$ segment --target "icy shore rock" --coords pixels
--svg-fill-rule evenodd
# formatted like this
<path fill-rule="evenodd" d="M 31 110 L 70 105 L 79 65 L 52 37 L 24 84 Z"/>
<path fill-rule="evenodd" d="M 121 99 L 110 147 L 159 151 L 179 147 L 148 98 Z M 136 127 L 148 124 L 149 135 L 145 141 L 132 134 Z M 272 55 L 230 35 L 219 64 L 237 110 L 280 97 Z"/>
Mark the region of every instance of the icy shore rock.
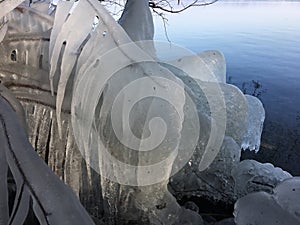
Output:
<path fill-rule="evenodd" d="M 277 186 L 274 190 L 274 194 L 269 194 L 265 192 L 258 192 L 249 194 L 242 198 L 237 201 L 235 205 L 235 212 L 234 210 L 235 221 L 237 225 L 251 224 L 262 225 L 293 225 L 300 224 L 300 177 L 293 177 L 285 180 Z"/>
<path fill-rule="evenodd" d="M 261 102 L 258 98 L 249 95 L 245 95 L 236 87 L 234 85 L 226 84 L 226 64 L 224 56 L 220 51 L 205 51 L 196 55 L 187 56 L 168 62 L 164 65 L 180 78 L 185 84 L 192 91 L 195 96 L 195 102 L 201 108 L 201 112 L 207 115 L 211 116 L 211 103 L 208 98 L 209 90 L 218 89 L 212 85 L 213 83 L 218 84 L 224 99 L 226 107 L 226 136 L 231 136 L 240 145 L 242 149 L 248 149 L 258 151 L 260 146 L 260 142 L 265 115 L 265 111 Z M 213 92 L 217 95 L 217 90 Z"/>
<path fill-rule="evenodd" d="M 236 225 L 236 223 L 235 223 L 233 218 L 228 218 L 224 219 L 215 223 L 214 225 Z"/>
<path fill-rule="evenodd" d="M 276 199 L 278 204 L 284 209 L 292 215 L 297 218 L 297 219 L 300 223 L 300 177 L 294 177 L 290 179 L 287 179 L 278 185 L 274 190 L 274 195 Z"/>
<path fill-rule="evenodd" d="M 167 68 L 184 82 L 188 93 L 192 96 L 193 100 L 197 106 L 197 109 L 199 113 L 207 116 L 212 117 L 212 111 L 216 111 L 224 113 L 224 117 L 226 124 L 226 131 L 225 135 L 231 137 L 241 146 L 246 129 L 246 121 L 248 109 L 247 101 L 243 93 L 235 86 L 229 84 L 223 83 L 211 82 L 203 81 L 199 79 L 195 79 L 187 74 L 180 68 L 167 63 L 163 63 L 162 65 Z M 204 73 L 199 75 L 211 77 L 211 73 L 208 75 Z M 218 118 L 213 118 L 211 119 L 218 120 Z M 224 105 L 220 104 L 220 100 Z"/>
<path fill-rule="evenodd" d="M 280 168 L 276 167 L 269 163 L 260 163 L 254 160 L 243 160 L 238 165 L 233 168 L 232 172 L 232 176 L 235 182 L 235 193 L 237 196 L 239 198 L 253 192 L 260 191 L 264 191 L 272 194 L 274 187 L 284 180 L 293 177 L 289 173 L 285 171 Z"/>
<path fill-rule="evenodd" d="M 242 145 L 241 144 L 242 149 L 247 150 L 245 149 L 253 150 L 257 153 L 259 149 L 261 136 L 263 128 L 263 124 L 265 119 L 265 111 L 261 101 L 257 98 L 253 96 L 247 95 L 245 95 L 248 104 L 248 108 L 246 120 L 246 131 L 243 138 Z"/>
<path fill-rule="evenodd" d="M 200 138 L 195 152 L 189 164 L 178 174 L 171 179 L 170 186 L 177 196 L 183 195 L 190 196 L 205 196 L 213 199 L 230 203 L 234 202 L 236 198 L 234 191 L 234 179 L 233 181 L 231 170 L 238 167 L 240 156 L 240 151 L 242 147 L 257 151 L 259 148 L 261 135 L 265 114 L 263 106 L 259 99 L 255 97 L 243 94 L 237 87 L 225 83 L 225 65 L 225 60 L 220 60 L 222 54 L 215 51 L 202 52 L 202 57 L 196 56 L 188 56 L 162 65 L 167 68 L 183 81 L 188 92 L 197 106 L 198 114 L 200 121 Z M 225 137 L 220 151 L 217 156 L 208 168 L 202 172 L 199 169 L 200 160 L 203 156 L 204 149 L 211 134 L 211 127 L 213 120 L 211 110 L 212 103 L 209 95 L 212 89 L 216 96 L 216 85 L 221 91 L 223 100 L 225 104 L 225 108 L 218 107 L 218 110 L 223 110 L 226 114 L 226 124 Z M 218 71 L 207 69 L 212 67 L 219 68 L 224 68 Z M 206 79 L 209 77 L 216 77 L 218 81 Z M 211 60 L 204 63 L 204 58 L 208 58 Z M 184 115 L 189 115 L 186 111 Z M 211 59 L 214 55 L 215 60 Z M 257 190 L 261 190 L 259 186 Z M 276 184 L 282 180 L 279 180 Z M 184 180 L 184 182 L 179 181 Z"/>
<path fill-rule="evenodd" d="M 194 196 L 205 196 L 210 199 L 230 203 L 234 203 L 234 182 L 231 176 L 231 169 L 239 163 L 240 153 L 240 149 L 236 142 L 230 137 L 225 137 L 220 151 L 217 156 L 209 167 L 205 170 L 201 172 L 198 169 L 199 160 L 201 152 L 196 151 L 191 160 L 181 171 L 171 178 L 169 185 L 175 196 L 179 197 L 183 194 L 189 197 Z"/>

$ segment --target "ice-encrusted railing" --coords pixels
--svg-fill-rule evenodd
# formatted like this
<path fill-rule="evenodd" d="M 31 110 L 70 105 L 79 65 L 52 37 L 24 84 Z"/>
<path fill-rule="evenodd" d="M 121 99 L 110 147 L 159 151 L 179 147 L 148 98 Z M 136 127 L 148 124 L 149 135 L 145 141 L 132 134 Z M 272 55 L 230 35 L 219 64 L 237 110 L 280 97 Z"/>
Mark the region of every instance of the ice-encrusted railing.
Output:
<path fill-rule="evenodd" d="M 14 110 L 18 110 L 17 106 L 19 103 L 11 98 L 7 99 L 8 93 L 2 94 L 6 98 L 0 97 L 0 183 L 0 225 L 18 225 L 23 224 L 27 217 L 30 207 L 34 213 L 40 224 L 56 225 L 59 224 L 71 225 L 94 224 L 94 223 L 71 189 L 64 184 L 51 170 L 35 151 L 29 142 L 24 128 L 19 121 L 18 117 L 20 118 Z M 11 196 L 9 196 L 8 177 L 11 172 L 16 187 L 15 196 L 13 203 L 8 202 Z M 1 92 L 4 92 L 2 88 Z"/>
<path fill-rule="evenodd" d="M 82 205 L 77 197 L 71 189 L 59 179 L 36 152 L 28 141 L 26 120 L 24 111 L 22 106 L 16 98 L 0 81 L 0 225 L 19 225 L 26 222 L 31 224 L 35 222 L 34 216 L 40 224 L 54 225 L 59 224 L 76 224 L 80 225 L 85 224 L 95 224 L 90 216 Z M 0 2 L 0 43 L 7 33 L 8 27 L 8 21 L 5 15 L 21 4 L 24 1 L 11 1 L 8 0 Z M 37 15 L 44 17 L 43 14 L 36 11 Z M 19 11 L 23 12 L 22 6 Z M 22 30 L 22 23 L 19 28 Z M 34 214 L 33 218 L 31 213 Z"/>

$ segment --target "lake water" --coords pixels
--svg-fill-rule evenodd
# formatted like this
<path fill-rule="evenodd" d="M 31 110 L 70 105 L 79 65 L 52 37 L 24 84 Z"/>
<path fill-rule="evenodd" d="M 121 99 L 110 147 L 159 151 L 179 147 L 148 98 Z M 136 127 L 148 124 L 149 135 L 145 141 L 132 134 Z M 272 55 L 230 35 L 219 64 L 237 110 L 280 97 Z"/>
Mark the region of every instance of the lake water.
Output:
<path fill-rule="evenodd" d="M 244 92 L 258 96 L 263 103 L 266 111 L 266 118 L 262 141 L 262 150 L 257 154 L 246 152 L 242 157 L 247 158 L 254 158 L 260 161 L 273 163 L 291 172 L 295 175 L 300 175 L 300 45 L 300 2 L 254 2 L 240 3 L 218 2 L 210 6 L 193 8 L 181 14 L 167 15 L 168 20 L 167 32 L 169 39 L 173 42 L 191 50 L 196 53 L 206 50 L 220 50 L 225 56 L 227 63 L 227 81 L 236 85 Z M 166 40 L 163 24 L 159 17 L 155 17 L 156 31 L 155 40 Z"/>

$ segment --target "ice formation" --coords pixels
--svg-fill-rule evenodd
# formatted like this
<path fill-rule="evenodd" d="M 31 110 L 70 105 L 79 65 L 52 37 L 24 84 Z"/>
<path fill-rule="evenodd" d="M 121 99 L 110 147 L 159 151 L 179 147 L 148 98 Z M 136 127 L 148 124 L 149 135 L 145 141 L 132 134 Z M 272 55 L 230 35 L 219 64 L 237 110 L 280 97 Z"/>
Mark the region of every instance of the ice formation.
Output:
<path fill-rule="evenodd" d="M 243 150 L 244 149 L 254 150 L 255 152 L 259 152 L 260 141 L 263 128 L 263 125 L 265 117 L 265 111 L 263 106 L 261 102 L 258 98 L 249 95 L 245 95 L 248 104 L 248 108 L 246 122 L 246 131 L 243 138 L 241 146 Z"/>
<path fill-rule="evenodd" d="M 232 176 L 235 182 L 235 194 L 239 197 L 241 197 L 252 192 L 259 191 L 265 191 L 271 193 L 274 187 L 281 182 L 288 178 L 293 177 L 289 173 L 285 171 L 280 168 L 276 167 L 269 163 L 260 163 L 254 160 L 243 160 L 232 169 Z"/>
<path fill-rule="evenodd" d="M 235 205 L 235 212 L 234 210 L 235 220 L 236 224 L 241 225 L 246 224 L 269 225 L 293 225 L 300 224 L 300 181 L 300 177 L 294 177 L 285 180 L 281 183 L 273 190 L 273 194 L 269 194 L 265 192 L 258 192 L 252 193 L 238 200 Z"/>
<path fill-rule="evenodd" d="M 248 149 L 258 151 L 260 146 L 260 142 L 265 114 L 263 106 L 260 100 L 253 96 L 245 95 L 236 87 L 226 83 L 226 66 L 225 59 L 222 53 L 218 51 L 206 51 L 197 55 L 185 56 L 175 60 L 167 62 L 165 66 L 170 69 L 185 82 L 186 85 L 192 89 L 192 92 L 195 92 L 197 105 L 201 105 L 202 112 L 210 116 L 211 108 L 207 102 L 209 99 L 204 95 L 198 92 L 197 84 L 204 90 L 212 83 L 217 83 L 223 92 L 221 94 L 225 101 L 226 109 L 226 135 L 231 137 L 240 145 L 242 149 Z M 173 66 L 180 69 L 175 70 L 169 67 Z M 190 81 L 194 79 L 196 83 Z M 174 48 L 179 48 L 175 46 Z"/>
<path fill-rule="evenodd" d="M 290 179 L 287 179 L 283 182 L 276 186 L 274 190 L 274 195 L 278 204 L 286 211 L 293 216 L 297 218 L 297 219 L 300 224 L 300 177 L 294 177 Z"/>
<path fill-rule="evenodd" d="M 231 175 L 231 170 L 239 163 L 240 153 L 241 153 L 240 148 L 236 142 L 230 137 L 225 137 L 220 151 L 214 160 L 211 164 L 206 170 L 202 171 L 198 171 L 199 159 L 202 156 L 199 145 L 190 161 L 181 171 L 171 178 L 169 186 L 175 196 L 179 196 L 183 194 L 188 197 L 195 196 L 204 196 L 210 199 L 214 199 L 215 201 L 219 201 L 228 203 L 233 203 L 236 199 L 234 195 L 234 181 Z"/>
<path fill-rule="evenodd" d="M 7 15 L 11 28 L 7 31 L 6 19 L 2 19 L 0 27 L 0 41 L 6 34 L 10 37 L 19 33 L 36 32 L 42 37 L 49 37 L 48 30 L 52 27 L 49 50 L 47 43 L 39 42 L 34 49 L 25 41 L 16 45 L 8 40 L 0 48 L 1 53 L 11 52 L 18 49 L 17 61 L 25 65 L 16 67 L 10 65 L 12 59 L 5 53 L 0 68 L 7 68 L 17 74 L 24 74 L 23 79 L 18 78 L 13 82 L 41 87 L 50 92 L 50 84 L 44 78 L 47 73 L 49 57 L 51 65 L 50 77 L 52 95 L 57 92 L 57 99 L 36 90 L 29 92 L 23 88 L 14 89 L 14 93 L 20 100 L 24 95 L 28 100 L 36 99 L 50 107 L 56 107 L 58 127 L 54 124 L 57 120 L 49 108 L 38 106 L 33 107 L 24 102 L 29 123 L 29 137 L 38 149 L 49 142 L 49 148 L 62 147 L 66 152 L 52 151 L 55 170 L 63 166 L 56 162 L 62 158 L 63 164 L 69 166 L 68 170 L 59 171 L 76 179 L 65 178 L 77 195 L 83 190 L 87 196 L 87 186 L 95 186 L 98 193 L 96 200 L 108 222 L 114 224 L 136 220 L 141 223 L 164 224 L 204 224 L 195 207 L 190 206 L 180 207 L 167 188 L 168 178 L 173 171 L 177 171 L 183 158 L 190 155 L 188 149 L 195 149 L 191 159 L 179 173 L 172 177 L 169 186 L 174 195 L 201 196 L 232 203 L 239 197 L 243 196 L 248 202 L 260 201 L 260 196 L 274 202 L 273 196 L 264 193 L 245 195 L 251 192 L 264 190 L 274 194 L 279 205 L 286 208 L 284 215 L 288 214 L 291 221 L 299 221 L 299 205 L 290 201 L 299 194 L 298 189 L 287 189 L 299 184 L 298 180 L 283 183 L 273 190 L 278 183 L 291 176 L 287 173 L 269 164 L 261 164 L 252 160 L 239 161 L 241 148 L 258 151 L 264 118 L 264 108 L 256 97 L 244 95 L 236 86 L 226 84 L 226 65 L 224 55 L 217 51 L 208 51 L 195 55 L 182 57 L 173 61 L 157 62 L 153 45 L 153 21 L 146 0 L 128 0 L 118 25 L 97 0 L 80 0 L 76 8 L 73 1 L 58 1 L 54 24 L 53 17 L 44 14 L 44 6 L 36 6 L 36 11 L 22 6 L 23 12 L 17 10 Z M 172 125 L 166 134 L 166 141 L 159 146 L 154 146 L 161 151 L 149 157 L 150 153 L 132 151 L 125 143 L 130 143 L 138 149 L 142 149 L 145 143 L 135 139 L 145 137 L 152 144 L 150 135 L 159 135 L 166 127 L 157 125 L 151 127 L 151 119 L 158 116 L 164 120 L 166 125 Z M 141 167 L 130 173 L 120 164 L 114 165 L 96 152 L 90 151 L 100 147 L 127 164 L 139 165 L 157 163 L 162 157 L 167 159 L 165 167 L 146 171 Z M 175 104 L 171 107 L 158 100 L 147 99 L 144 103 L 133 104 L 131 100 L 146 93 L 154 95 L 157 90 L 173 91 L 170 98 Z M 74 195 L 64 194 L 72 200 L 53 209 L 49 201 L 42 199 L 54 214 L 50 219 L 60 224 L 61 213 L 69 210 L 68 204 L 75 205 L 77 211 L 83 209 L 74 202 Z M 236 204 L 236 222 L 242 225 L 252 220 L 243 209 L 247 207 L 243 198 Z M 86 160 L 89 169 L 82 169 L 80 158 L 69 149 L 76 147 L 73 132 L 77 138 L 77 144 Z M 61 193 L 46 193 L 54 199 L 66 192 L 65 188 L 55 181 L 52 185 Z M 146 84 L 123 91 L 133 81 L 150 77 Z M 71 106 L 73 128 L 69 127 L 68 118 L 63 120 L 62 113 L 70 111 Z M 114 121 L 110 120 L 119 112 L 125 112 L 129 119 L 124 121 L 120 118 Z M 7 220 L 7 210 L 0 200 L 0 211 L 4 219 L 0 223 Z M 92 222 L 86 218 L 85 212 L 80 212 L 84 221 L 77 220 L 73 224 L 88 224 Z M 157 174 L 155 182 L 150 183 L 144 173 Z M 267 206 L 276 211 L 281 209 L 267 202 L 262 202 L 261 207 Z M 90 166 L 104 176 L 100 178 L 91 171 Z M 259 215 L 249 214 L 264 222 L 268 220 Z M 177 150 L 171 157 L 167 157 L 171 147 Z M 163 82 L 161 78 L 165 78 L 178 88 Z M 4 84 L 12 81 L 8 76 L 4 76 Z M 14 103 L 15 99 L 7 95 L 8 102 Z M 5 164 L 1 162 L 1 172 L 5 171 Z M 41 218 L 41 212 L 35 207 L 37 216 Z M 23 112 L 19 110 L 19 118 L 24 119 Z M 4 18 L 5 12 L 1 10 L 0 18 Z M 225 224 L 233 221 L 224 221 L 217 224 Z M 29 176 L 34 176 L 41 171 L 36 171 Z M 1 198 L 6 198 L 5 192 L 1 193 Z M 65 142 L 59 141 L 58 132 L 60 136 Z M 1 7 L 8 1 L 1 1 Z M 172 107 L 177 109 L 176 113 L 172 112 Z M 132 111 L 127 112 L 130 104 Z M 133 179 L 136 183 L 127 183 Z M 0 189 L 6 189 L 5 183 Z M 20 31 L 17 24 L 22 24 Z M 97 25 L 93 24 L 97 17 Z M 27 58 L 19 57 L 24 54 Z"/>
<path fill-rule="evenodd" d="M 87 30 L 76 30 L 68 31 L 68 26 L 74 23 L 79 24 L 76 19 L 78 11 L 75 9 L 66 21 L 67 12 L 71 9 L 72 2 L 59 2 L 59 6 L 56 13 L 57 18 L 54 23 L 54 27 L 51 36 L 50 50 L 51 64 L 51 68 L 50 79 L 52 80 L 55 74 L 57 61 L 59 56 L 61 44 L 64 40 L 68 41 L 62 57 L 62 73 L 58 87 L 57 108 L 58 124 L 60 124 L 60 110 L 62 106 L 64 95 L 68 80 L 77 58 L 77 56 L 72 53 L 76 52 L 80 53 L 80 47 L 84 41 L 89 40 L 83 49 L 78 60 L 76 76 L 79 76 L 96 57 L 92 55 L 88 55 L 92 48 L 98 53 L 105 52 L 107 47 L 111 48 L 110 44 L 112 39 L 109 38 L 110 34 L 115 32 L 113 28 L 111 32 L 107 31 L 116 25 L 111 21 L 105 21 L 108 17 L 100 19 L 100 27 L 92 33 L 90 26 L 83 26 Z M 200 78 L 203 81 L 215 81 L 225 83 L 225 74 L 226 66 L 224 58 L 221 53 L 214 51 L 208 51 L 195 56 L 187 57 L 173 62 L 175 66 L 179 67 L 184 71 L 196 78 Z M 243 117 L 245 117 L 244 112 L 246 108 L 242 95 L 238 93 L 240 91 L 229 85 L 224 84 L 224 92 L 228 92 L 229 96 L 225 98 L 228 104 L 227 111 L 227 125 L 226 135 L 233 137 L 236 142 L 240 144 L 242 140 L 240 136 L 243 131 L 244 121 Z M 140 22 L 140 19 L 138 25 L 142 27 L 146 24 L 149 24 L 142 29 L 134 32 L 134 27 L 129 25 L 134 17 L 132 13 L 129 9 L 134 6 L 141 8 L 141 13 L 145 8 L 144 3 L 128 1 L 130 5 L 121 18 L 120 23 L 132 37 L 138 41 L 145 39 L 150 39 L 153 37 L 152 22 L 151 16 L 145 20 L 147 22 Z M 102 43 L 96 47 L 102 51 L 95 50 L 96 38 L 102 35 Z M 82 2 L 79 8 L 85 7 L 87 12 L 93 12 L 86 2 Z M 80 37 L 75 33 L 79 33 L 83 37 L 78 41 L 72 41 L 70 35 L 74 37 Z M 119 37 L 123 37 L 127 36 L 119 29 L 116 29 L 121 32 L 115 40 L 120 41 Z M 203 99 L 198 101 L 198 104 L 205 104 L 205 98 L 208 96 L 203 96 Z M 119 43 L 130 42 L 130 39 L 126 38 Z M 208 107 L 205 113 L 210 116 L 210 110 Z M 94 17 L 89 17 L 92 20 L 85 23 L 90 25 Z M 108 22 L 111 27 L 102 26 Z M 75 79 L 75 88 L 77 84 L 79 79 Z M 103 32 L 108 33 L 108 35 L 103 36 Z M 22 16 L 25 18 L 32 18 L 29 16 Z M 235 92 L 236 97 L 231 96 Z M 99 12 L 104 9 L 99 8 Z M 64 25 L 67 29 L 62 29 Z M 102 17 L 106 14 L 103 12 Z M 106 43 L 104 41 L 111 40 Z M 260 136 L 258 133 L 256 137 Z M 14 20 L 18 20 L 16 17 Z M 88 63 L 82 63 L 88 61 Z M 68 66 L 64 66 L 66 63 Z"/>
<path fill-rule="evenodd" d="M 94 10 L 87 1 L 79 1 L 77 6 L 67 19 L 66 21 L 62 18 L 56 18 L 56 20 L 60 20 L 64 21 L 63 25 L 59 23 L 55 23 L 56 27 L 55 31 L 62 31 L 57 34 L 53 34 L 52 37 L 51 42 L 56 43 L 53 46 L 53 50 L 50 49 L 51 66 L 50 73 L 50 82 L 52 94 L 54 94 L 53 79 L 57 68 L 59 57 L 63 43 L 66 42 L 62 58 L 61 65 L 61 72 L 57 92 L 57 97 L 56 106 L 58 111 L 57 115 L 58 125 L 61 132 L 61 118 L 60 113 L 62 106 L 66 88 L 68 80 L 77 60 L 81 45 L 87 38 L 89 34 L 92 30 L 92 25 L 94 20 L 94 16 L 87 16 L 82 15 L 82 12 L 86 13 L 88 15 L 93 15 Z M 62 9 L 66 11 L 60 13 L 59 15 L 68 15 L 70 9 L 68 4 L 66 4 L 66 8 Z M 87 19 L 83 20 L 81 16 L 83 16 Z M 61 3 L 65 6 L 64 2 Z M 78 29 L 74 29 L 75 26 Z"/>
<path fill-rule="evenodd" d="M 162 111 L 170 112 L 161 117 L 167 122 L 167 126 L 172 125 L 172 129 L 168 130 L 166 141 L 170 135 L 171 139 L 160 146 L 162 153 L 149 157 L 145 157 L 149 154 L 136 154 L 128 149 L 123 143 L 142 145 L 140 141 L 136 142 L 127 127 L 127 123 L 116 123 L 117 128 L 113 127 L 109 118 L 119 112 L 125 112 L 127 107 L 122 101 L 129 102 L 138 95 L 148 93 L 145 89 L 138 86 L 129 89 L 116 106 L 116 110 L 111 109 L 112 105 L 118 98 L 118 93 L 136 79 L 152 77 L 148 80 L 149 94 L 164 90 L 171 90 L 171 83 L 181 87 L 183 83 L 169 71 L 155 62 L 153 58 L 136 45 L 123 30 L 102 7 L 94 1 L 80 3 L 62 26 L 77 18 L 76 14 L 80 4 L 87 8 L 87 16 L 94 20 L 91 15 L 98 15 L 99 23 L 93 32 L 89 29 L 79 31 L 82 39 L 72 44 L 72 39 L 78 38 L 77 30 L 61 30 L 55 40 L 54 36 L 53 52 L 51 54 L 51 65 L 56 65 L 63 41 L 68 40 L 62 57 L 62 64 L 68 63 L 68 69 L 61 65 L 61 74 L 58 88 L 57 101 L 58 119 L 60 111 L 60 105 L 63 100 L 66 84 L 71 74 L 71 69 L 75 64 L 75 55 L 70 62 L 69 55 L 75 51 L 79 54 L 75 77 L 72 104 L 72 118 L 73 130 L 76 136 L 78 145 L 90 165 L 105 177 L 101 182 L 103 196 L 109 207 L 105 208 L 107 215 L 113 216 L 115 223 L 120 223 L 124 220 L 137 217 L 142 221 L 150 220 L 154 224 L 161 222 L 165 224 L 175 224 L 175 221 L 182 221 L 182 225 L 189 220 L 194 220 L 194 223 L 201 224 L 201 217 L 180 207 L 172 196 L 167 191 L 167 181 L 172 168 L 173 155 L 167 162 L 163 169 L 158 170 L 154 167 L 148 174 L 158 174 L 159 180 L 153 181 L 145 179 L 144 168 L 140 167 L 131 173 L 129 169 L 123 169 L 117 166 L 112 167 L 113 164 L 102 155 L 97 156 L 91 151 L 100 146 L 103 149 L 114 150 L 114 156 L 133 165 L 137 163 L 153 163 L 161 158 L 168 152 L 170 147 L 176 147 L 177 140 L 181 127 L 184 101 L 185 97 L 179 89 L 172 97 L 179 116 L 172 113 L 169 108 L 154 100 L 137 104 L 131 125 L 134 131 L 140 131 L 139 138 L 147 134 L 148 130 L 143 128 L 144 123 L 148 124 L 153 115 L 158 115 Z M 133 198 L 130 207 L 124 208 L 127 203 L 120 200 L 117 195 Z M 143 220 L 140 214 L 141 208 L 146 208 L 150 211 Z M 92 22 L 80 21 L 77 25 L 88 27 Z M 54 77 L 56 70 L 55 66 L 51 68 L 50 79 Z M 133 182 L 131 175 L 137 183 L 128 183 L 138 187 L 125 186 L 126 182 Z M 126 19 L 132 18 L 124 16 L 122 22 L 124 26 Z M 161 77 L 168 80 L 170 84 L 164 83 Z M 141 10 L 145 10 L 145 4 L 141 5 Z M 114 179 L 109 173 L 118 179 L 118 184 Z M 117 139 L 119 130 L 122 138 Z M 141 59 L 150 63 L 140 63 Z M 147 187 L 144 182 L 150 182 Z M 77 50 L 81 45 L 82 51 Z M 153 136 L 158 132 L 151 132 Z M 165 145 L 171 142 L 172 146 Z M 109 177 L 112 181 L 104 179 Z M 114 211 L 115 206 L 119 211 Z M 133 4 L 139 4 L 138 0 Z M 174 121 L 170 125 L 169 120 Z M 101 107 L 97 105 L 101 102 Z"/>
<path fill-rule="evenodd" d="M 205 51 L 200 53 L 196 55 L 185 56 L 181 58 L 167 62 L 170 64 L 183 70 L 187 75 L 195 79 L 203 81 L 211 82 L 226 83 L 226 68 L 225 57 L 221 52 L 217 51 L 209 50 L 211 51 Z"/>
<path fill-rule="evenodd" d="M 144 21 L 136 20 L 136 13 L 145 12 L 145 2 L 137 1 L 128 1 L 124 12 L 119 22 L 128 34 L 124 32 L 100 6 L 96 8 L 90 8 L 89 4 L 95 5 L 92 0 L 90 3 L 79 3 L 86 7 L 87 16 L 96 14 L 99 18 L 99 23 L 94 31 L 89 27 L 93 21 L 84 22 L 79 20 L 76 25 L 84 26 L 86 30 L 80 31 L 81 39 L 73 44 L 71 36 L 75 38 L 77 30 L 68 30 L 60 28 L 76 19 L 77 7 L 63 24 L 54 25 L 50 46 L 51 66 L 52 64 L 50 79 L 54 77 L 62 43 L 68 40 L 61 60 L 69 65 L 69 67 L 60 66 L 62 73 L 58 87 L 57 105 L 58 119 L 67 83 L 78 56 L 69 57 L 71 53 L 78 52 L 79 55 L 73 87 L 72 112 L 73 129 L 75 134 L 79 138 L 77 144 L 83 151 L 89 163 L 98 156 L 89 153 L 89 149 L 99 146 L 100 140 L 93 139 L 97 134 L 99 128 L 105 128 L 102 138 L 106 139 L 108 149 L 120 149 L 120 143 L 113 141 L 116 137 L 112 135 L 112 128 L 107 118 L 116 111 L 123 111 L 127 108 L 122 104 L 117 104 L 119 109 L 111 112 L 109 108 L 122 88 L 135 79 L 143 77 L 140 73 L 144 70 L 149 74 L 162 74 L 170 80 L 173 72 L 185 84 L 198 108 L 198 115 L 201 120 L 210 123 L 207 131 L 203 128 L 201 137 L 197 147 L 197 157 L 191 164 L 203 171 L 209 166 L 218 153 L 212 151 L 221 147 L 224 135 L 226 135 L 224 147 L 229 153 L 228 160 L 222 164 L 218 164 L 218 159 L 224 157 L 223 152 L 212 165 L 201 175 L 203 179 L 213 183 L 218 183 L 213 193 L 223 191 L 227 187 L 232 190 L 232 182 L 227 184 L 225 180 L 230 178 L 231 169 L 227 166 L 226 173 L 224 169 L 228 162 L 238 158 L 238 148 L 245 139 L 244 135 L 247 131 L 248 102 L 240 90 L 233 86 L 225 83 L 226 66 L 223 54 L 216 51 L 208 51 L 196 56 L 189 56 L 170 62 L 158 64 L 140 64 L 127 69 L 126 66 L 140 60 L 153 62 L 151 51 L 143 52 L 139 47 L 143 47 L 140 43 L 125 45 L 131 42 L 131 38 L 135 41 L 151 40 L 153 36 L 152 23 L 152 16 L 143 17 Z M 166 183 L 147 188 L 138 187 L 146 195 L 157 190 L 150 202 L 138 197 L 130 188 L 121 186 L 122 192 L 131 192 L 138 203 L 149 208 L 153 207 L 153 202 L 165 201 L 159 193 L 166 193 Z M 143 111 L 154 112 L 159 109 L 154 101 L 149 109 L 141 104 L 136 108 L 132 124 L 136 124 L 135 130 L 139 130 L 143 120 Z M 119 194 L 114 192 L 115 183 L 104 181 L 102 185 L 103 191 L 110 205 L 119 205 L 118 201 L 111 196 Z M 102 172 L 113 170 L 116 176 L 129 172 L 125 170 L 121 171 L 116 168 L 111 168 L 107 162 L 95 160 L 100 167 Z M 178 214 L 180 208 L 174 204 L 172 198 L 168 198 L 171 204 L 167 205 L 166 212 L 156 211 L 160 216 L 151 218 L 161 219 L 171 209 Z M 123 153 L 116 156 L 135 164 L 135 158 L 131 153 L 127 155 Z M 135 95 L 144 90 L 132 89 L 128 96 Z M 226 114 L 214 114 L 213 107 L 220 110 Z M 105 76 L 115 72 L 115 78 L 109 80 Z M 169 169 L 160 171 L 162 177 L 167 176 Z M 201 146 L 208 143 L 212 144 L 208 151 Z M 228 197 L 220 196 L 221 199 L 233 199 L 228 190 Z M 143 178 L 141 171 L 137 171 L 137 177 Z M 121 60 L 117 63 L 111 62 L 112 58 Z M 100 100 L 102 102 L 101 111 L 97 105 Z M 221 96 L 222 101 L 217 101 L 215 96 Z M 234 155 L 230 155 L 232 150 L 236 150 Z M 58 15 L 65 16 L 62 10 Z M 133 7 L 138 7 L 134 11 L 129 9 Z M 214 126 L 215 121 L 222 121 Z M 99 117 L 95 122 L 93 116 Z M 105 53 L 113 48 L 110 54 Z M 188 119 L 183 122 L 184 128 Z M 172 78 L 175 82 L 179 82 L 176 78 Z M 198 178 L 194 178 L 192 182 L 196 182 Z M 134 212 L 127 211 L 130 216 Z M 210 137 L 218 138 L 213 141 Z M 185 101 L 178 99 L 178 103 Z M 256 135 L 260 138 L 260 133 L 256 133 Z M 178 148 L 184 150 L 183 145 Z M 220 146 L 213 145 L 219 142 Z M 81 46 L 83 51 L 78 51 Z M 120 132 L 125 132 L 123 127 Z M 208 131 L 213 131 L 211 136 Z M 222 133 L 222 125 L 225 133 Z M 215 178 L 210 177 L 216 174 Z M 118 71 L 118 67 L 123 69 Z M 150 14 L 147 10 L 146 15 Z M 90 16 L 91 20 L 95 18 Z M 122 139 L 126 140 L 126 136 Z"/>

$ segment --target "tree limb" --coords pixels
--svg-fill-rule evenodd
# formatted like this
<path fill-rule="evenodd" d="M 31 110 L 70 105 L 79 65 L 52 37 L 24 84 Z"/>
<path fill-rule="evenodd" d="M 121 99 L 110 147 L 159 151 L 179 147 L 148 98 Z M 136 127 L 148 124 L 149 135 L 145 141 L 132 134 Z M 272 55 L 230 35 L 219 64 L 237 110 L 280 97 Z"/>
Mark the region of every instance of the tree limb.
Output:
<path fill-rule="evenodd" d="M 170 7 L 170 9 L 168 9 L 158 3 L 157 3 L 153 1 L 149 1 L 149 7 L 153 9 L 157 9 L 170 13 L 179 13 L 184 11 L 191 7 L 198 6 L 205 6 L 213 4 L 219 0 L 214 0 L 210 2 L 207 2 L 199 3 L 199 0 L 196 0 L 190 4 L 186 6 L 183 6 L 183 8 L 176 10 L 173 9 L 173 7 Z"/>

